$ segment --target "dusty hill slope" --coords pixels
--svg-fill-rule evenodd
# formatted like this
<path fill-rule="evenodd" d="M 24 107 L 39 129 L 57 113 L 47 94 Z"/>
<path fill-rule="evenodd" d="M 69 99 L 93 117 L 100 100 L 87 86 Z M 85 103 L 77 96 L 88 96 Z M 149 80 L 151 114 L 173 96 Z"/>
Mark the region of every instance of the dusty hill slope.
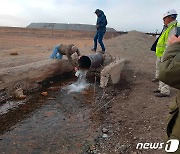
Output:
<path fill-rule="evenodd" d="M 129 60 L 132 64 L 134 71 L 142 70 L 144 72 L 148 72 L 153 75 L 155 70 L 155 65 L 156 57 L 154 52 L 150 51 L 151 46 L 155 40 L 155 37 L 139 32 L 135 31 L 132 31 L 128 33 L 129 34 L 119 36 L 115 38 L 111 39 L 107 41 L 107 51 L 111 53 L 113 55 L 121 58 L 125 58 Z"/>
<path fill-rule="evenodd" d="M 134 31 L 132 31 L 128 33 L 129 34 L 119 36 L 115 38 L 113 38 L 107 41 L 107 50 L 114 55 L 119 55 L 122 57 L 127 57 L 132 59 L 135 58 L 140 58 L 139 56 L 143 57 L 147 55 L 150 55 L 150 48 L 155 39 L 153 36 L 150 36 L 146 34 L 140 32 Z M 130 55 L 128 54 L 132 54 L 132 55 L 132 57 Z M 133 55 L 137 55 L 135 56 L 133 56 Z M 151 55 L 153 55 L 152 53 Z"/>

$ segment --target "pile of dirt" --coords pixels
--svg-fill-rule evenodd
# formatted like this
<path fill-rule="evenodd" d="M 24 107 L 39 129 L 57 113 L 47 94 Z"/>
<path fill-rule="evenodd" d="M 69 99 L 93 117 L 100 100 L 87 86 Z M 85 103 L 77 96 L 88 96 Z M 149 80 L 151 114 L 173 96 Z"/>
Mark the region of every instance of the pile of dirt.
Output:
<path fill-rule="evenodd" d="M 130 58 L 129 54 L 131 54 L 142 55 L 142 56 L 146 55 L 146 51 L 149 51 L 151 46 L 155 39 L 155 37 L 139 32 L 135 31 L 131 31 L 127 33 L 129 34 L 122 35 L 111 39 L 106 42 L 107 50 L 109 52 L 114 55 L 120 56 L 122 57 L 126 57 Z M 136 58 L 136 57 L 137 56 L 133 57 Z"/>
<path fill-rule="evenodd" d="M 152 51 L 150 51 L 150 49 L 156 38 L 154 36 L 148 35 L 144 33 L 136 31 L 131 31 L 127 33 L 129 34 L 122 35 L 106 41 L 107 52 L 108 52 L 112 55 L 117 58 L 124 58 L 130 61 L 132 66 L 133 66 L 134 71 L 138 71 L 149 72 L 154 73 L 155 69 L 155 65 L 156 57 L 155 53 Z M 146 67 L 147 65 L 148 69 Z"/>

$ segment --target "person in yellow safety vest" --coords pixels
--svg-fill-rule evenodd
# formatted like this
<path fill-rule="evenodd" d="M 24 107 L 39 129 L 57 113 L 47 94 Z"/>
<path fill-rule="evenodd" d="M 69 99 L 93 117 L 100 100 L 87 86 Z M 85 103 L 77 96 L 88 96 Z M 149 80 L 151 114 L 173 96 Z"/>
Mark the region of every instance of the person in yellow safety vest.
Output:
<path fill-rule="evenodd" d="M 156 52 L 157 60 L 156 65 L 157 63 L 157 72 L 159 72 L 159 65 L 162 60 L 162 58 L 167 47 L 168 38 L 172 37 L 171 36 L 176 34 L 176 30 L 178 25 L 178 23 L 176 19 L 178 14 L 177 14 L 176 10 L 172 9 L 168 11 L 163 15 L 164 27 L 163 31 L 161 35 L 158 40 L 156 47 Z M 170 94 L 170 87 L 166 84 L 161 81 L 159 81 L 159 85 L 158 89 L 153 92 L 157 93 L 154 95 L 157 97 L 168 97 Z"/>

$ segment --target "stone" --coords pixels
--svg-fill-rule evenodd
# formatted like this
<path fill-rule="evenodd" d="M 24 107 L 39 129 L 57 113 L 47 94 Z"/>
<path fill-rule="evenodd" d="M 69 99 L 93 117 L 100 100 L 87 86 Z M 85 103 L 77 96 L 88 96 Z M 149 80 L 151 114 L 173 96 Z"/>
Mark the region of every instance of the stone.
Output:
<path fill-rule="evenodd" d="M 104 128 L 102 130 L 103 133 L 107 133 L 108 131 L 108 129 Z"/>
<path fill-rule="evenodd" d="M 21 95 L 20 94 L 19 99 L 24 99 L 28 96 L 24 95 Z"/>
<path fill-rule="evenodd" d="M 78 96 L 73 96 L 73 99 L 78 99 Z"/>
<path fill-rule="evenodd" d="M 18 55 L 18 52 L 11 52 L 10 55 Z"/>
<path fill-rule="evenodd" d="M 94 145 L 91 145 L 90 148 L 91 152 L 92 151 L 96 149 Z"/>
<path fill-rule="evenodd" d="M 24 95 L 23 90 L 22 88 L 19 88 L 15 90 L 14 95 L 15 97 L 20 99 L 24 99 L 28 96 Z"/>
<path fill-rule="evenodd" d="M 42 92 L 41 95 L 46 96 L 48 95 L 48 92 Z"/>
<path fill-rule="evenodd" d="M 102 136 L 103 138 L 107 138 L 108 136 L 108 135 L 104 133 Z"/>
<path fill-rule="evenodd" d="M 120 60 L 116 60 L 109 64 L 110 65 L 105 66 L 101 72 L 100 77 L 100 86 L 101 88 L 105 88 L 107 85 L 109 81 L 110 78 L 113 84 L 115 84 L 119 82 L 121 73 L 124 67 L 124 65 L 126 61 L 125 59 L 118 59 Z"/>
<path fill-rule="evenodd" d="M 56 91 L 60 90 L 60 87 L 49 87 L 48 90 Z"/>
<path fill-rule="evenodd" d="M 53 97 L 49 97 L 48 100 L 55 100 L 57 99 Z"/>

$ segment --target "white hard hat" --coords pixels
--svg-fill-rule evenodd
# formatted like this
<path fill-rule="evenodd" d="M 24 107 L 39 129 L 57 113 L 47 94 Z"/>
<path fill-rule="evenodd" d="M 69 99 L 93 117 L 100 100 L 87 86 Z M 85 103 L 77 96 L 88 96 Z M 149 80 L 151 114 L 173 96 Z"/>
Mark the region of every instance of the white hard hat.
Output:
<path fill-rule="evenodd" d="M 164 18 L 171 15 L 178 15 L 176 10 L 174 9 L 170 9 L 172 10 L 168 10 L 163 16 L 163 18 Z"/>

